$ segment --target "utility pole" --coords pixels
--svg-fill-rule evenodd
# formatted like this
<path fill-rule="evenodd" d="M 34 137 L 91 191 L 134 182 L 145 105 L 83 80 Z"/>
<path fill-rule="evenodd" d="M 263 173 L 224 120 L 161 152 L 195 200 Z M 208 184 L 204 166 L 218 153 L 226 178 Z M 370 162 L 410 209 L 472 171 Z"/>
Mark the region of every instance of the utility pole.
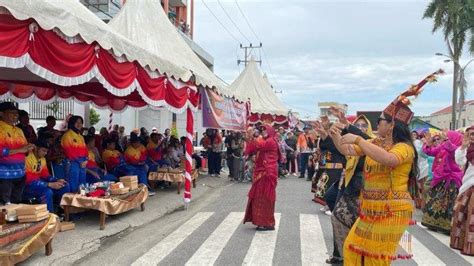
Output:
<path fill-rule="evenodd" d="M 253 49 L 258 49 L 262 48 L 262 43 L 259 44 L 259 46 L 253 46 L 253 45 L 251 42 L 249 46 L 242 46 L 244 45 L 240 44 L 240 48 L 245 50 L 245 56 L 244 60 L 242 60 L 238 59 L 237 62 L 239 66 L 242 63 L 244 63 L 246 67 L 249 61 L 249 58 L 248 58 L 250 54 Z M 262 62 L 261 60 L 256 61 L 256 62 L 260 63 L 261 66 Z"/>

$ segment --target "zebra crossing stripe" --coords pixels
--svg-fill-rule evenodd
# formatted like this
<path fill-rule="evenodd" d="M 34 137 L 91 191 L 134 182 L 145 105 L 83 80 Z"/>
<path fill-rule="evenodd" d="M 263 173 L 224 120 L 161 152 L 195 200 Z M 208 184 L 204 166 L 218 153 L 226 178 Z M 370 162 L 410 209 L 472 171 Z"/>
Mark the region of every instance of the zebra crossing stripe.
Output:
<path fill-rule="evenodd" d="M 169 235 L 153 247 L 143 255 L 135 261 L 132 265 L 156 265 L 172 252 L 177 246 L 181 243 L 209 218 L 213 215 L 213 212 L 199 212 L 176 230 Z"/>
<path fill-rule="evenodd" d="M 242 212 L 231 212 L 224 220 L 214 231 L 200 247 L 185 265 L 213 265 L 217 259 L 227 243 L 235 231 L 242 222 L 243 221 L 244 213 Z"/>
<path fill-rule="evenodd" d="M 412 234 L 412 245 L 413 255 L 414 255 L 412 259 L 419 265 L 445 265 L 445 263 L 441 260 L 426 247 L 415 237 Z"/>
<path fill-rule="evenodd" d="M 456 253 L 461 257 L 467 261 L 472 265 L 474 265 L 474 257 L 470 256 L 462 255 L 459 250 L 450 248 L 450 236 L 440 233 L 429 230 L 419 226 L 421 229 L 427 232 L 431 235 L 448 248 L 452 250 Z"/>
<path fill-rule="evenodd" d="M 302 265 L 319 265 L 323 263 L 317 263 L 324 260 L 327 256 L 327 250 L 321 224 L 317 215 L 309 214 L 300 214 L 300 229 L 301 257 Z"/>
<path fill-rule="evenodd" d="M 256 231 L 256 233 L 252 240 L 250 247 L 246 255 L 244 260 L 243 265 L 254 265 L 263 266 L 267 265 L 271 266 L 272 264 L 276 243 L 279 227 L 281 214 L 276 212 L 275 217 L 276 226 L 275 224 L 275 231 L 261 231 L 263 232 Z"/>

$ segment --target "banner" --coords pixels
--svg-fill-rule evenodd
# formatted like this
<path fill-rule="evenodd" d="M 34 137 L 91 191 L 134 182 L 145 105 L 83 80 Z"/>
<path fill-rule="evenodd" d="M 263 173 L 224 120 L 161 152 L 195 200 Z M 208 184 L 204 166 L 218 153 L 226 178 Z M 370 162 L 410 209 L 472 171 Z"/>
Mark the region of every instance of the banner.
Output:
<path fill-rule="evenodd" d="M 245 103 L 240 103 L 230 98 L 218 95 L 218 94 L 208 89 L 202 89 L 202 100 L 203 122 L 203 127 L 238 131 L 245 131 L 247 126 L 247 107 Z"/>

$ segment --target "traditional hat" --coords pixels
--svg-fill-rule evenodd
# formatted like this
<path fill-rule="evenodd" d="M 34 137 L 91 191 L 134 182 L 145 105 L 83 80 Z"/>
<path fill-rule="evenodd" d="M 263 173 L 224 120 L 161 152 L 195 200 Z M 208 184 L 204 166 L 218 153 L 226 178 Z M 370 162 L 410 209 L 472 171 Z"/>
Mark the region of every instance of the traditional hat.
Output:
<path fill-rule="evenodd" d="M 393 118 L 391 119 L 397 120 L 403 123 L 408 125 L 413 117 L 414 114 L 409 107 L 411 103 L 408 97 L 412 96 L 416 98 L 423 90 L 423 86 L 427 83 L 432 83 L 437 81 L 437 75 L 445 74 L 443 73 L 445 72 L 441 69 L 431 74 L 426 77 L 416 85 L 412 85 L 409 89 L 404 92 L 386 107 L 383 113 L 389 116 Z"/>

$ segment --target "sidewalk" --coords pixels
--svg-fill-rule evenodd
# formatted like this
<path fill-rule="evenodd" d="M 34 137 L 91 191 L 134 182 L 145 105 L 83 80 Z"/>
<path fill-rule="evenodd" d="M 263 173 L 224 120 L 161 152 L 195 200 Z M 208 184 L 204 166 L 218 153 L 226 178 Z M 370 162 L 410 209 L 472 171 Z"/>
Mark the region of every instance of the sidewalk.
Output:
<path fill-rule="evenodd" d="M 128 230 L 132 230 L 138 227 L 143 226 L 158 219 L 172 212 L 184 210 L 183 197 L 183 189 L 179 196 L 176 192 L 176 186 L 175 185 L 163 190 L 158 189 L 156 195 L 148 198 L 145 204 L 145 211 L 141 212 L 138 208 L 123 214 L 107 217 L 105 230 L 99 230 L 99 214 L 96 212 L 89 212 L 79 220 L 75 221 L 76 229 L 71 231 L 63 232 L 59 232 L 53 240 L 53 253 L 50 257 L 45 256 L 43 250 L 36 253 L 21 265 L 69 265 L 95 251 L 101 246 L 101 241 L 109 237 L 117 235 Z M 192 200 L 190 208 L 192 208 L 193 202 L 197 201 L 206 194 L 211 193 L 223 186 L 230 184 L 226 173 L 222 173 L 220 178 L 207 176 L 208 175 L 201 174 L 197 182 L 195 189 L 192 189 Z"/>

